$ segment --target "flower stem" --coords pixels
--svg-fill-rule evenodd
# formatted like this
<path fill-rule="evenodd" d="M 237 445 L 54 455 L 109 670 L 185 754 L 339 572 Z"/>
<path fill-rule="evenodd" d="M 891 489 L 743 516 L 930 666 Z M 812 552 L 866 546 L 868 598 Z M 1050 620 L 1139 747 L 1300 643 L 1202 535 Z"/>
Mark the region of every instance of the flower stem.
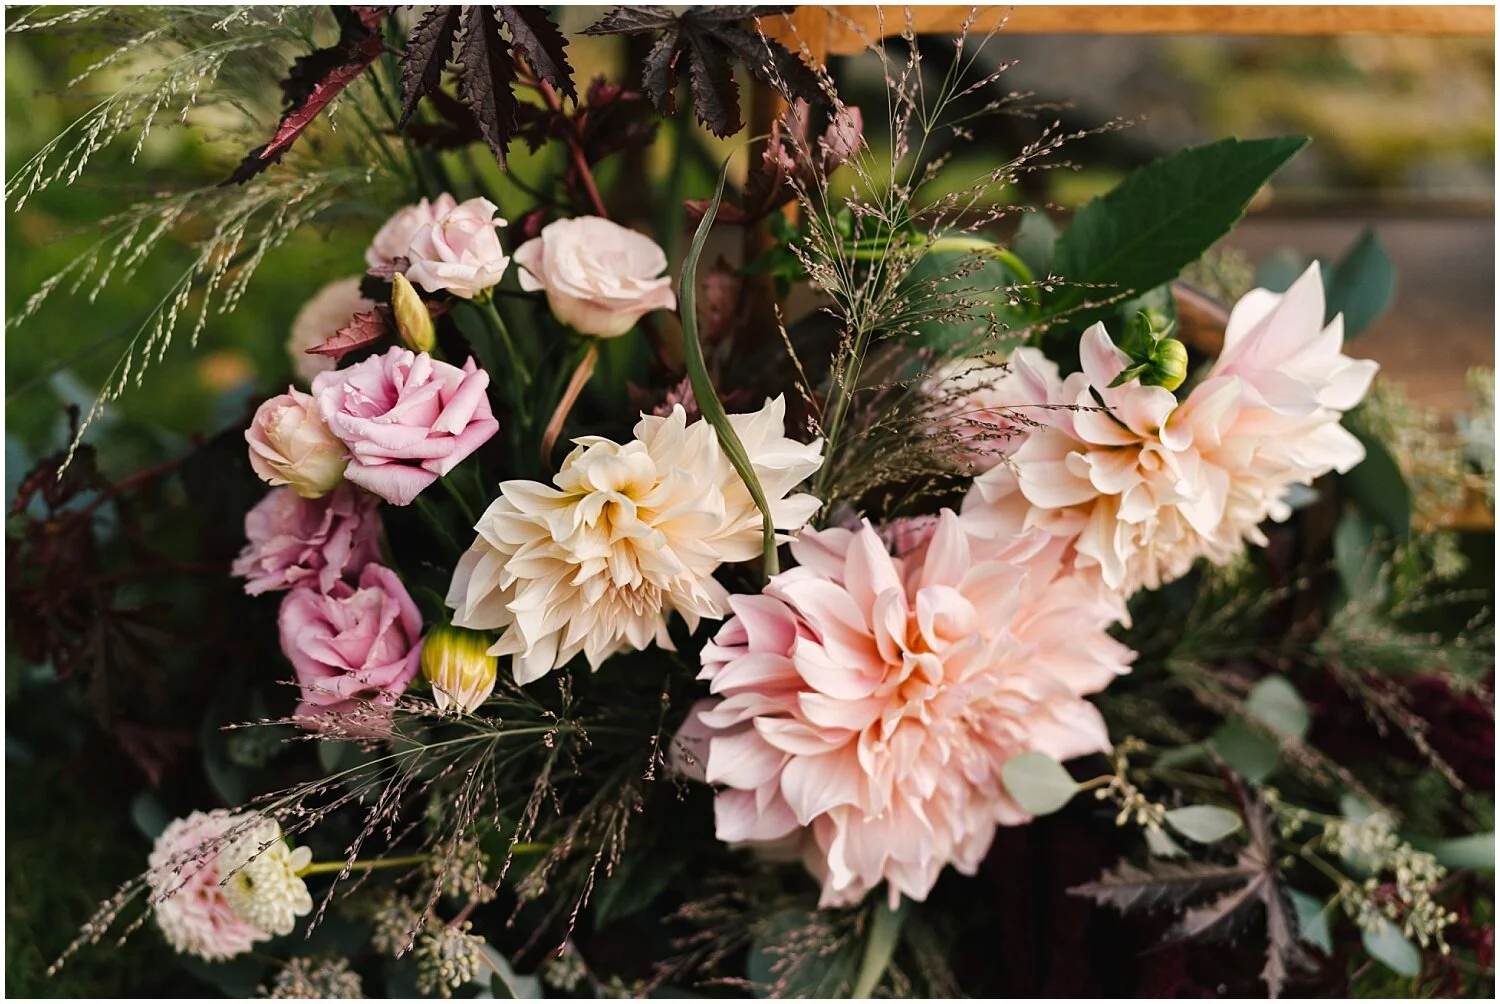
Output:
<path fill-rule="evenodd" d="M 491 327 L 505 347 L 521 383 L 528 386 L 531 381 L 530 371 L 507 327 L 494 304 L 493 297 L 488 295 L 475 298 L 474 302 L 479 305 Z M 512 404 L 519 404 L 518 400 Z"/>
<path fill-rule="evenodd" d="M 340 861 L 313 862 L 297 873 L 300 878 L 317 874 L 336 873 L 346 871 L 368 871 L 385 868 L 403 867 L 422 863 L 428 860 L 429 856 L 424 854 L 350 862 Z"/>

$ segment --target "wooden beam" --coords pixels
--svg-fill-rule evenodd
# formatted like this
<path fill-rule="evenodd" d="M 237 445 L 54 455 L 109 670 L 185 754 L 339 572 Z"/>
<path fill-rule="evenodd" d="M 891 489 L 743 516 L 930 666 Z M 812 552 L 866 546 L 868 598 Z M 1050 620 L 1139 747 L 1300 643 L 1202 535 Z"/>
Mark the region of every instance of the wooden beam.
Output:
<path fill-rule="evenodd" d="M 1396 35 L 1493 37 L 1496 31 L 1494 6 L 1413 5 L 1391 6 L 1266 6 L 1233 5 L 1072 6 L 1022 5 L 979 8 L 969 31 L 983 33 L 998 30 L 1014 34 L 1179 34 L 1299 36 Z M 796 51 L 804 45 L 815 58 L 858 53 L 879 38 L 902 33 L 908 16 L 915 34 L 957 34 L 976 8 L 965 6 L 919 6 L 840 5 L 799 7 L 794 14 L 759 19 L 763 30 Z"/>

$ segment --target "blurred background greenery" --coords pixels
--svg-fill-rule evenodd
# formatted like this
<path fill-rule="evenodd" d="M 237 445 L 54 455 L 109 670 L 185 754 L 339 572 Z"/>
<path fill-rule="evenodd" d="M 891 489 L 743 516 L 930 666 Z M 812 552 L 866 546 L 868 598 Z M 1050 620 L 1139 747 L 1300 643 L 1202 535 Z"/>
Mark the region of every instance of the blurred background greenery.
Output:
<path fill-rule="evenodd" d="M 1430 402 L 1461 395 L 1466 367 L 1493 362 L 1494 47 L 1491 40 L 1407 38 L 1308 39 L 1001 36 L 992 45 L 995 58 L 1020 61 L 1002 83 L 1045 100 L 1072 100 L 1064 120 L 1090 126 L 1116 117 L 1141 121 L 1073 150 L 1083 170 L 1043 172 L 1044 188 L 1028 194 L 1067 209 L 1105 190 L 1133 167 L 1180 146 L 1230 135 L 1308 132 L 1315 143 L 1280 180 L 1273 211 L 1246 224 L 1238 245 L 1258 256 L 1285 244 L 1312 254 L 1337 254 L 1373 215 L 1397 228 L 1385 234 L 1402 282 L 1395 310 L 1355 350 L 1385 360 L 1398 379 L 1425 379 Z M 68 756 L 87 740 L 82 710 L 44 741 L 13 742 L 13 719 L 28 712 L 22 697 L 48 681 L 7 658 L 7 991 L 13 995 L 97 995 L 163 992 L 158 939 L 138 936 L 120 953 L 87 953 L 50 982 L 41 973 L 100 899 L 142 866 L 149 846 L 116 809 L 91 801 L 68 771 Z M 182 336 L 91 433 L 107 475 L 117 478 L 242 420 L 248 398 L 289 382 L 286 338 L 295 312 L 323 283 L 358 272 L 373 226 L 309 227 L 267 258 L 236 311 L 211 316 L 196 350 Z M 66 405 L 88 406 L 141 320 L 193 258 L 186 245 L 167 241 L 127 281 L 111 283 L 96 299 L 58 294 L 26 323 L 6 331 L 6 498 L 33 461 L 67 443 Z M 96 238 L 99 220 L 157 191 L 213 184 L 225 177 L 244 152 L 162 121 L 132 160 L 130 142 L 109 146 L 72 185 L 55 185 L 6 218 L 6 312 L 13 317 L 44 281 Z M 68 81 L 96 57 L 65 35 L 38 32 L 6 36 L 6 177 L 92 103 L 90 94 L 65 93 Z M 626 53 L 614 40 L 578 39 L 570 52 L 579 78 L 620 72 Z M 703 152 L 674 176 L 684 197 L 706 195 L 716 156 L 743 148 L 701 136 Z M 881 85 L 872 60 L 862 56 L 833 66 L 848 101 L 874 101 Z M 976 175 L 1007 153 L 1005 135 L 982 137 L 954 166 L 956 175 Z M 663 143 L 644 167 L 664 186 L 673 166 L 672 149 Z M 598 11 L 573 8 L 564 13 L 565 28 L 582 28 Z M 518 150 L 514 169 L 525 175 L 529 156 Z M 1433 352 L 1435 323 L 1445 341 Z M 89 88 L 109 86 L 108 71 Z"/>

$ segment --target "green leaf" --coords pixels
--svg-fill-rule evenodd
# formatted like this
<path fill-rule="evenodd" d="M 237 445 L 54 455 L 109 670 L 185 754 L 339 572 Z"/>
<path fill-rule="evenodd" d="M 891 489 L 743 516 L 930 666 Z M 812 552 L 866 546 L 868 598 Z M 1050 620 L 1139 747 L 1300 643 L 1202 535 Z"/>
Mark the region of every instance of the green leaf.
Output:
<path fill-rule="evenodd" d="M 944 304 L 953 306 L 952 312 L 963 316 L 923 320 L 913 326 L 915 342 L 941 355 L 979 353 L 1005 350 L 1009 343 L 1019 343 L 1021 335 L 1009 340 L 1005 336 L 1005 330 L 1025 325 L 1036 307 L 1024 294 L 1002 292 L 1017 283 L 1031 281 L 1003 258 L 989 255 L 976 248 L 967 250 L 932 250 L 914 264 L 903 282 L 906 289 L 922 289 L 921 297 L 929 296 L 928 287 L 936 289 Z M 995 339 L 988 339 L 992 317 L 1001 335 Z"/>
<path fill-rule="evenodd" d="M 886 900 L 882 899 L 874 908 L 863 957 L 851 996 L 855 999 L 865 999 L 872 996 L 887 968 L 899 942 L 902 929 L 908 912 L 909 902 L 903 898 L 897 909 L 892 912 Z"/>
<path fill-rule="evenodd" d="M 1341 815 L 1350 822 L 1360 823 L 1374 814 L 1375 810 L 1356 795 L 1346 792 L 1339 796 L 1339 806 Z"/>
<path fill-rule="evenodd" d="M 240 806 L 248 800 L 250 793 L 250 783 L 247 771 L 229 759 L 225 735 L 216 725 L 216 717 L 212 710 L 204 718 L 200 732 L 200 741 L 203 767 L 212 787 L 225 806 Z"/>
<path fill-rule="evenodd" d="M 267 963 L 254 955 L 246 954 L 227 961 L 210 963 L 190 955 L 176 955 L 177 961 L 187 972 L 218 989 L 225 997 L 241 999 L 253 998 L 267 973 Z"/>
<path fill-rule="evenodd" d="M 1166 831 L 1158 827 L 1146 827 L 1143 833 L 1150 852 L 1154 857 L 1169 858 L 1178 858 L 1187 856 L 1187 851 L 1174 841 Z"/>
<path fill-rule="evenodd" d="M 763 561 L 765 574 L 768 578 L 778 573 L 774 522 L 771 509 L 745 449 L 728 418 L 708 374 L 698 333 L 696 301 L 697 289 L 696 275 L 697 267 L 722 200 L 729 163 L 727 158 L 720 173 L 714 195 L 696 231 L 680 272 L 678 294 L 685 362 L 693 390 L 703 417 L 716 431 L 721 447 L 761 512 L 763 524 Z"/>
<path fill-rule="evenodd" d="M 854 939 L 843 939 L 840 949 L 826 954 L 810 954 L 796 943 L 798 934 L 820 923 L 817 912 L 791 908 L 772 915 L 751 944 L 746 963 L 746 977 L 752 993 L 758 998 L 769 997 L 774 990 L 788 998 L 832 998 L 846 996 L 853 983 L 858 962 Z"/>
<path fill-rule="evenodd" d="M 150 789 L 144 789 L 134 797 L 131 803 L 131 817 L 138 830 L 150 841 L 155 841 L 173 819 L 162 805 L 156 793 Z"/>
<path fill-rule="evenodd" d="M 1409 842 L 1418 849 L 1431 853 L 1441 865 L 1452 870 L 1469 869 L 1480 871 L 1495 871 L 1495 836 L 1492 831 L 1452 839 L 1437 839 L 1409 838 Z"/>
<path fill-rule="evenodd" d="M 1325 904 L 1315 897 L 1294 889 L 1285 889 L 1286 893 L 1294 908 L 1297 917 L 1299 938 L 1327 954 L 1332 954 L 1332 938 Z"/>
<path fill-rule="evenodd" d="M 669 850 L 658 842 L 654 847 L 625 857 L 615 871 L 600 883 L 594 901 L 595 925 L 600 928 L 634 914 L 648 907 L 686 867 L 690 859 L 688 853 L 650 853 L 651 850 Z"/>
<path fill-rule="evenodd" d="M 1060 231 L 1044 210 L 1038 209 L 1023 215 L 1017 234 L 1011 245 L 1011 249 L 1030 269 L 1036 277 L 1046 276 L 1050 270 L 1055 246 Z"/>
<path fill-rule="evenodd" d="M 1051 272 L 1069 283 L 1110 284 L 1113 289 L 1088 289 L 1071 285 L 1059 287 L 1046 308 L 1050 317 L 1079 306 L 1082 302 L 1141 292 L 1174 280 L 1183 268 L 1194 261 L 1230 230 L 1260 188 L 1309 141 L 1305 136 L 1253 140 L 1229 139 L 1183 150 L 1135 171 L 1112 191 L 1084 206 L 1056 242 Z M 1068 315 L 1069 328 L 1081 327 L 1115 312 L 1111 307 L 1089 307 Z"/>
<path fill-rule="evenodd" d="M 1246 699 L 1245 706 L 1247 712 L 1279 734 L 1298 740 L 1304 738 L 1311 723 L 1311 712 L 1293 685 L 1282 676 L 1272 675 L 1259 680 L 1252 688 Z"/>
<path fill-rule="evenodd" d="M 1059 810 L 1070 801 L 1079 788 L 1062 764 L 1041 751 L 1030 751 L 1009 759 L 1002 767 L 1002 778 L 1010 795 L 1024 811 L 1033 816 L 1043 816 Z"/>
<path fill-rule="evenodd" d="M 1354 511 L 1345 513 L 1334 530 L 1333 545 L 1335 564 L 1344 591 L 1349 598 L 1362 606 L 1377 607 L 1383 604 L 1388 592 L 1386 570 L 1379 552 L 1375 549 L 1376 537 L 1374 526 Z"/>
<path fill-rule="evenodd" d="M 1385 527 L 1398 540 L 1405 539 L 1410 530 L 1411 512 L 1411 492 L 1399 467 L 1383 443 L 1356 426 L 1345 426 L 1360 440 L 1366 451 L 1365 459 L 1343 476 L 1343 483 L 1350 497 L 1365 515 L 1378 525 Z"/>
<path fill-rule="evenodd" d="M 1326 296 L 1326 321 L 1331 321 L 1335 315 L 1343 313 L 1345 339 L 1352 339 L 1365 330 L 1385 312 L 1393 297 L 1395 289 L 1395 272 L 1391 261 L 1372 229 L 1367 228 L 1355 244 L 1336 265 L 1330 267 L 1324 281 Z"/>
<path fill-rule="evenodd" d="M 1397 973 L 1409 977 L 1417 977 L 1421 971 L 1421 957 L 1417 949 L 1392 922 L 1380 917 L 1373 928 L 1362 932 L 1362 943 L 1371 956 L 1375 958 Z"/>
<path fill-rule="evenodd" d="M 1272 292 L 1283 293 L 1305 272 L 1311 260 L 1294 250 L 1282 248 L 1274 252 L 1263 260 L 1257 268 L 1254 279 L 1254 287 L 1267 289 Z"/>
<path fill-rule="evenodd" d="M 1241 821 L 1238 814 L 1228 809 L 1217 806 L 1200 805 L 1183 807 L 1167 811 L 1166 818 L 1168 824 L 1178 833 L 1199 843 L 1210 844 L 1226 837 L 1240 829 Z"/>
<path fill-rule="evenodd" d="M 1213 748 L 1226 763 L 1249 782 L 1257 783 L 1269 777 L 1280 764 L 1280 746 L 1262 731 L 1243 719 L 1235 719 L 1227 722 L 1216 731 L 1210 741 Z"/>

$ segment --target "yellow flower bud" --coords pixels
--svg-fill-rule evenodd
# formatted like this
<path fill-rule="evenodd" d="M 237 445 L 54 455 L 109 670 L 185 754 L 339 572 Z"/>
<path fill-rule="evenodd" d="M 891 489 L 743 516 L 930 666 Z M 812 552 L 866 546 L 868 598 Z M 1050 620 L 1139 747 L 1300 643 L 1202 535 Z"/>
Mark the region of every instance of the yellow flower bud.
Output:
<path fill-rule="evenodd" d="M 1166 338 L 1161 340 L 1153 347 L 1151 355 L 1151 365 L 1141 381 L 1145 384 L 1159 386 L 1174 392 L 1185 380 L 1187 372 L 1188 358 L 1187 350 L 1183 343 L 1175 339 Z"/>
<path fill-rule="evenodd" d="M 488 698 L 496 685 L 498 658 L 487 653 L 492 639 L 485 633 L 444 624 L 431 629 L 424 641 L 421 658 L 422 673 L 432 686 L 434 699 L 440 711 L 446 711 L 452 704 L 459 713 L 472 713 Z"/>
<path fill-rule="evenodd" d="M 404 275 L 397 273 L 392 276 L 392 307 L 397 327 L 402 341 L 409 348 L 418 352 L 429 352 L 435 347 L 435 331 L 431 316 L 426 306 L 414 288 Z"/>

